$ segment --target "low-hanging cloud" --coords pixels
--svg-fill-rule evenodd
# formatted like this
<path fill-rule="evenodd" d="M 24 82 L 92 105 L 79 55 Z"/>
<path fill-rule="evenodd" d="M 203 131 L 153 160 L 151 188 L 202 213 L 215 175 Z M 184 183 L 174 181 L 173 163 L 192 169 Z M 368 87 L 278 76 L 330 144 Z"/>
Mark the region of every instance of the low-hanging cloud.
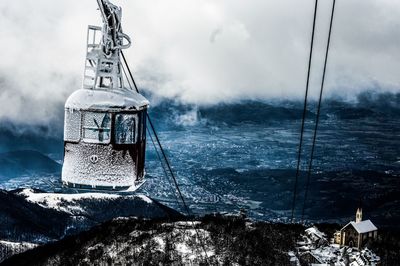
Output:
<path fill-rule="evenodd" d="M 304 92 L 314 1 L 280 0 L 271 1 L 207 0 L 142 0 L 132 1 L 114 0 L 116 4 L 123 7 L 123 28 L 133 39 L 133 46 L 126 52 L 138 84 L 156 95 L 196 104 L 209 104 L 247 99 L 300 98 Z M 95 1 L 38 0 L 34 1 L 0 1 L 0 52 L 0 118 L 34 123 L 57 116 L 68 95 L 80 87 L 85 53 L 86 28 L 88 24 L 102 25 Z M 400 1 L 347 0 L 337 2 L 326 83 L 326 96 L 337 95 L 350 98 L 367 89 L 396 92 L 400 91 L 400 47 Z M 331 1 L 320 1 L 317 22 L 315 51 L 312 72 L 311 95 L 316 95 L 319 88 L 324 51 L 327 37 Z"/>

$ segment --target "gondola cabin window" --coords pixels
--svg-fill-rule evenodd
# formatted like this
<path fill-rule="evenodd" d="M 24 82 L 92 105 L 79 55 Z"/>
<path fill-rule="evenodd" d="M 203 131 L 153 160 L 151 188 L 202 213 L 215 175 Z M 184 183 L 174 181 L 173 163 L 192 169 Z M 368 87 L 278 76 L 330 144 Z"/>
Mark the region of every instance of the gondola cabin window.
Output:
<path fill-rule="evenodd" d="M 118 144 L 132 144 L 136 143 L 136 135 L 137 119 L 138 119 L 136 114 L 117 114 L 115 117 L 115 143 Z"/>
<path fill-rule="evenodd" d="M 99 112 L 85 112 L 83 115 L 83 141 L 91 143 L 102 143 L 106 144 L 110 142 L 111 122 L 111 116 L 109 113 Z"/>

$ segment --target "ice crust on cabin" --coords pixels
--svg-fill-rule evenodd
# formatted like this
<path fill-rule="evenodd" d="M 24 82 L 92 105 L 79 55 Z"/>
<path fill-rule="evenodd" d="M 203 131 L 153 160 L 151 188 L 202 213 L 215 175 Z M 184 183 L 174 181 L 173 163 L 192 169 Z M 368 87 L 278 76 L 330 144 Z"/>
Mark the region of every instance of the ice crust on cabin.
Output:
<path fill-rule="evenodd" d="M 110 108 L 129 110 L 133 109 L 135 110 L 139 110 L 143 107 L 149 105 L 149 101 L 145 97 L 140 94 L 126 88 L 115 90 L 100 90 L 80 89 L 74 92 L 67 100 L 65 106 L 66 109 L 74 110 L 89 109 L 94 109 L 107 110 Z"/>
<path fill-rule="evenodd" d="M 65 113 L 64 126 L 64 140 L 77 141 L 80 139 L 81 125 L 81 113 L 77 111 L 69 110 L 68 109 Z"/>
<path fill-rule="evenodd" d="M 108 143 L 110 139 L 111 119 L 108 123 L 104 123 L 104 116 L 109 114 L 103 113 L 94 113 L 86 111 L 83 115 L 83 122 L 85 126 L 89 126 L 89 130 L 84 128 L 81 132 L 82 125 L 81 112 L 78 111 L 91 109 L 108 111 L 110 109 L 140 109 L 149 104 L 148 100 L 140 94 L 127 89 L 110 91 L 81 89 L 73 93 L 67 100 L 66 105 L 64 135 L 64 139 L 70 141 L 77 141 L 81 138 L 81 134 L 86 143 Z M 136 172 L 135 163 L 128 151 L 114 151 L 110 145 L 105 149 L 83 143 L 80 145 L 75 145 L 67 143 L 65 147 L 65 155 L 63 169 L 63 181 L 70 183 L 93 186 L 130 187 L 135 185 L 136 177 Z M 138 122 L 136 117 L 134 122 L 128 117 L 121 116 L 122 122 L 130 122 L 135 124 L 136 133 L 138 129 Z M 128 134 L 120 137 L 120 142 L 128 140 L 133 137 Z M 96 155 L 99 160 L 95 164 L 89 160 L 92 155 Z M 101 127 L 103 131 L 97 133 L 93 128 Z M 92 113 L 92 115 L 87 122 L 85 117 Z M 94 124 L 94 120 L 98 121 L 98 125 Z M 100 141 L 98 134 L 102 136 Z"/>
<path fill-rule="evenodd" d="M 67 143 L 65 146 L 66 153 L 65 151 L 64 163 L 62 171 L 63 181 L 66 181 L 70 183 L 93 186 L 107 186 L 122 187 L 135 185 L 136 175 L 135 163 L 129 153 L 123 151 L 115 152 L 110 144 L 100 149 L 96 146 L 84 143 L 77 145 Z M 94 164 L 90 160 L 90 156 L 94 154 L 98 155 L 98 162 Z"/>

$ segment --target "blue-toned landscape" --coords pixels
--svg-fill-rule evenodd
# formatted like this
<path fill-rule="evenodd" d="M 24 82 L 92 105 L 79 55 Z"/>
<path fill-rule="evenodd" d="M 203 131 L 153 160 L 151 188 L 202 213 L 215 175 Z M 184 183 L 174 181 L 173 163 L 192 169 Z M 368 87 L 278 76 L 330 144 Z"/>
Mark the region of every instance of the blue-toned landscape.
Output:
<path fill-rule="evenodd" d="M 0 1 L 0 50 L 2 54 L 0 62 L 0 265 L 280 265 L 296 266 L 311 265 L 359 266 L 368 265 L 397 265 L 400 254 L 400 59 L 400 4 L 395 1 L 354 0 L 260 1 L 148 1 L 97 0 L 75 2 L 64 0 L 39 0 L 35 1 Z"/>
<path fill-rule="evenodd" d="M 237 213 L 242 207 L 251 218 L 263 220 L 288 221 L 291 211 L 302 109 L 302 103 L 294 101 L 250 101 L 202 106 L 182 104 L 169 100 L 163 100 L 152 106 L 150 113 L 162 143 L 169 157 L 184 195 L 192 210 L 198 214 L 218 212 Z M 305 219 L 312 221 L 324 221 L 344 223 L 353 217 L 355 209 L 362 204 L 365 215 L 381 226 L 395 227 L 400 221 L 400 94 L 367 92 L 361 94 L 352 102 L 336 99 L 326 99 L 323 104 L 308 198 L 305 210 Z M 60 172 L 63 155 L 63 117 L 61 111 L 58 118 L 44 125 L 30 126 L 2 120 L 0 150 L 1 188 L 9 190 L 24 187 L 53 191 L 61 187 Z M 176 193 L 170 180 L 166 179 L 150 138 L 147 138 L 146 174 L 147 180 L 140 192 L 160 201 L 168 206 L 182 210 L 176 203 Z M 315 118 L 315 102 L 311 102 L 307 115 L 305 142 L 302 161 L 302 172 L 299 182 L 295 216 L 300 218 L 303 205 L 306 177 L 305 172 L 309 158 L 313 125 Z"/>

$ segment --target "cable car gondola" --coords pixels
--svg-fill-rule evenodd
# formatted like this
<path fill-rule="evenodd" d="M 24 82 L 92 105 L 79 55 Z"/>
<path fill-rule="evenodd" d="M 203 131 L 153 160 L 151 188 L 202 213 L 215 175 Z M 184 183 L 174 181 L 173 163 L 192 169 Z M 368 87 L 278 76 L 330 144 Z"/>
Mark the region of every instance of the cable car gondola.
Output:
<path fill-rule="evenodd" d="M 103 27 L 89 26 L 87 34 L 87 51 L 83 83 L 82 88 L 74 92 L 67 100 L 65 106 L 64 135 L 64 162 L 62 172 L 62 178 L 63 187 L 78 190 L 134 191 L 143 184 L 145 173 L 146 118 L 149 101 L 142 95 L 125 87 L 122 74 L 123 68 L 120 59 L 121 50 L 129 47 L 131 43 L 130 37 L 122 32 L 121 23 L 121 8 L 112 4 L 107 0 L 98 0 L 99 5 L 103 20 Z"/>

